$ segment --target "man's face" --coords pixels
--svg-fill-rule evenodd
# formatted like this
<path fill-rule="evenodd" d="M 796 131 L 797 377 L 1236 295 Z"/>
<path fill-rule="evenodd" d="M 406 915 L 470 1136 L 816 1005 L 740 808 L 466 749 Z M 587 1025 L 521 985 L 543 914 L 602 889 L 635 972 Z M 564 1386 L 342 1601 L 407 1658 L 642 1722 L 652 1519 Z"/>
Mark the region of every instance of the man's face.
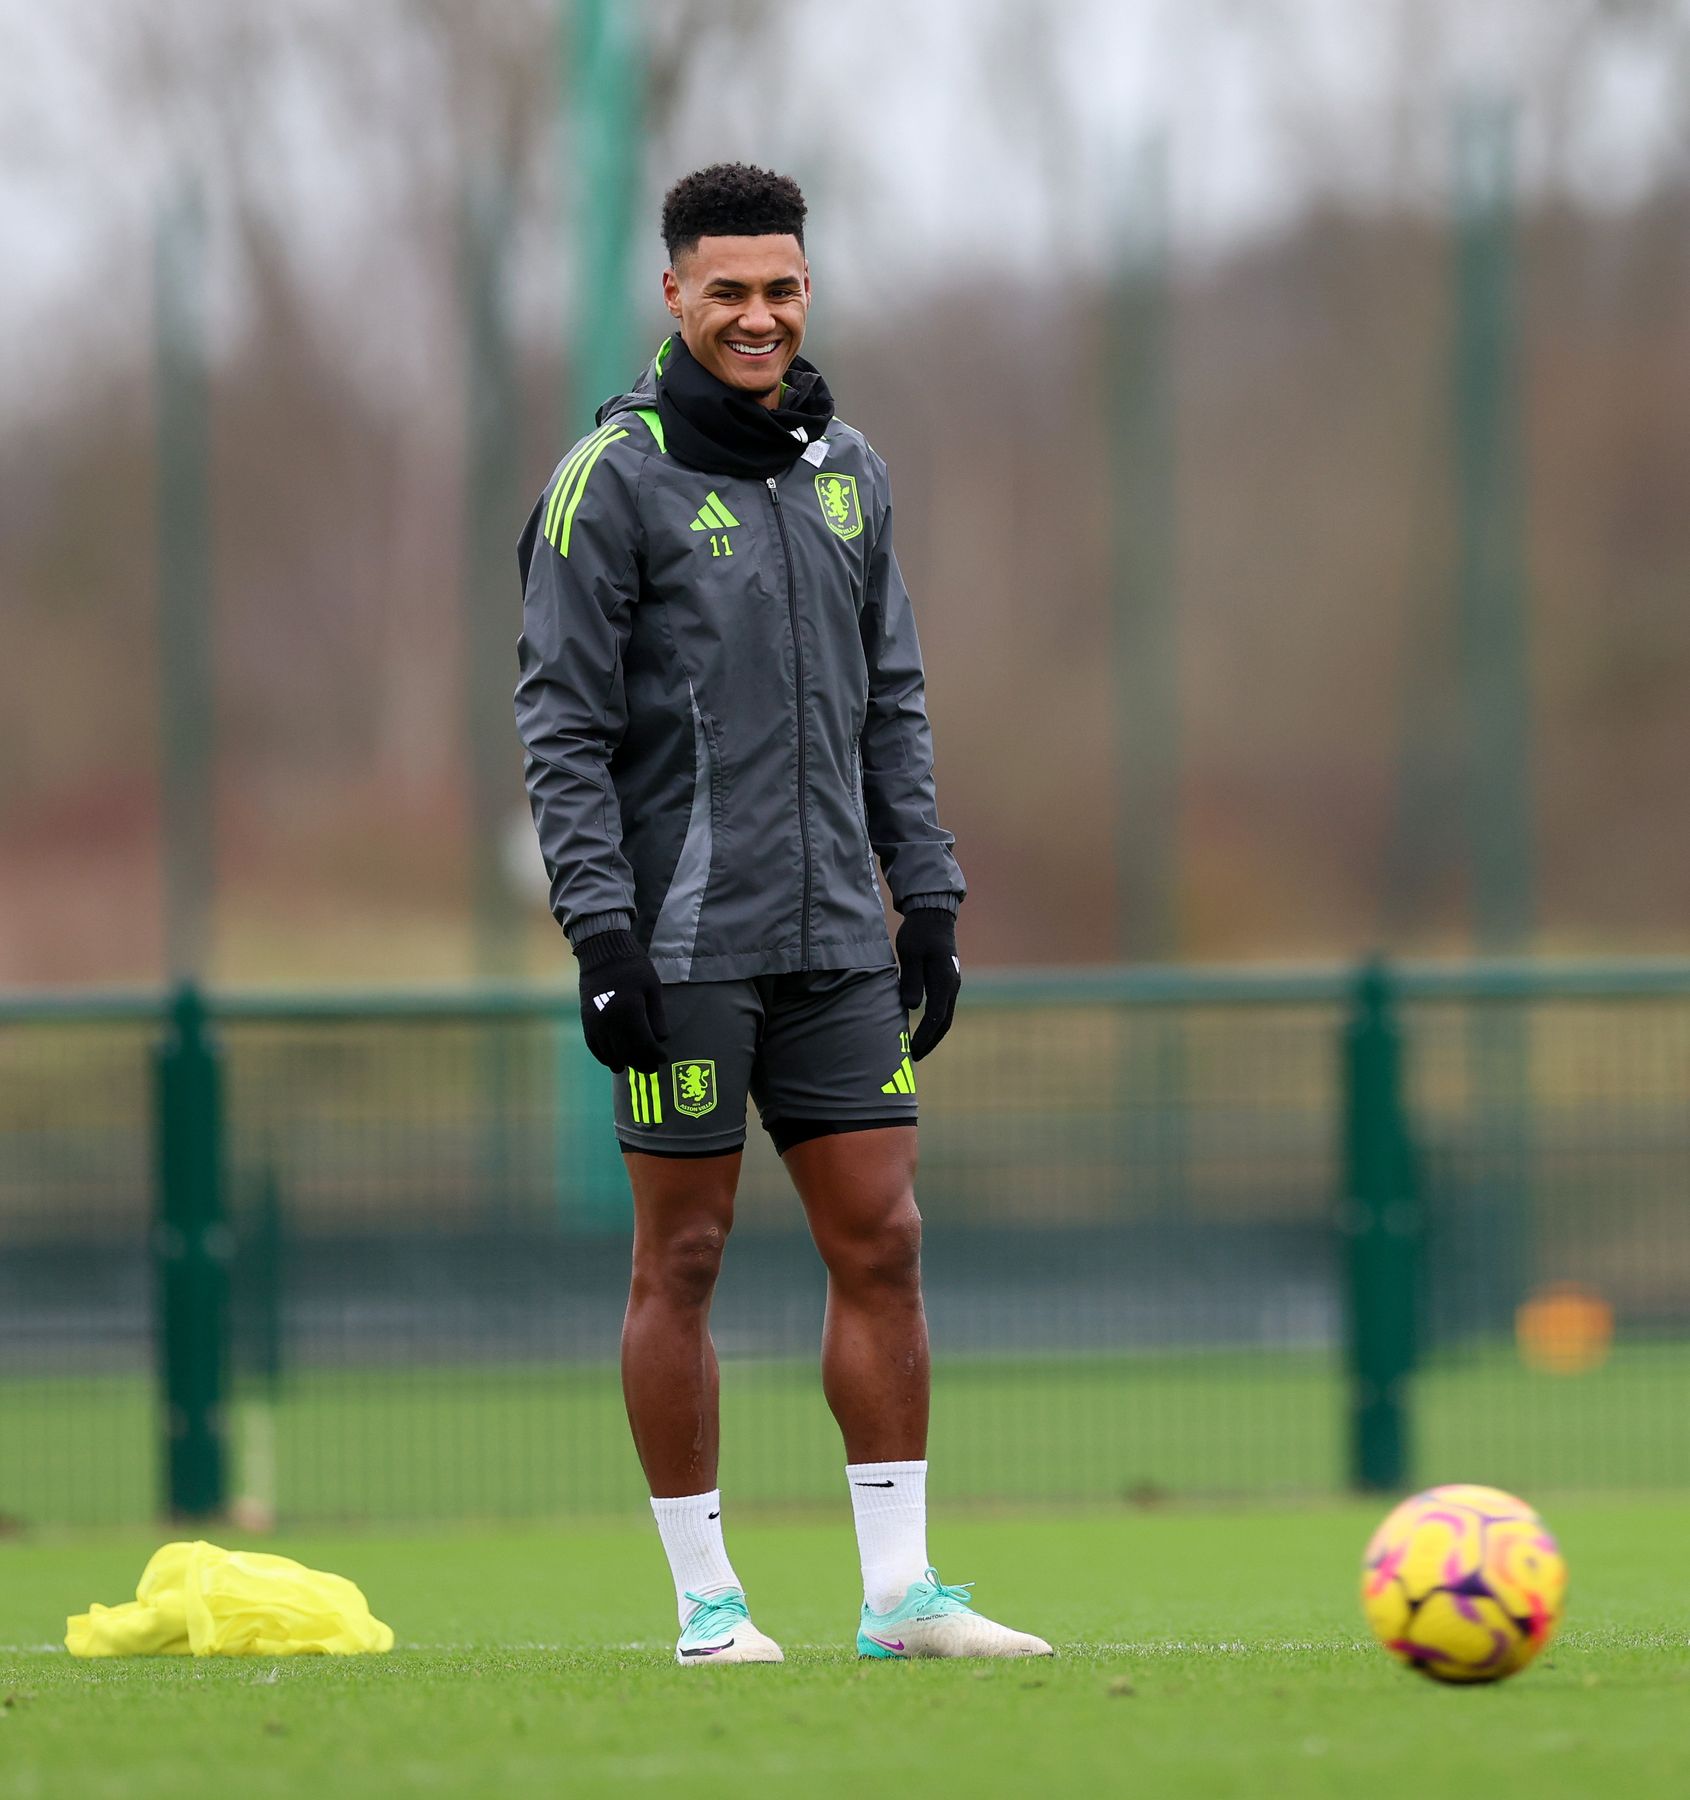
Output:
<path fill-rule="evenodd" d="M 663 274 L 665 299 L 671 314 L 680 321 L 683 339 L 694 358 L 725 384 L 772 407 L 778 397 L 781 382 L 802 342 L 811 294 L 808 266 L 798 239 L 791 235 L 705 236 Z"/>

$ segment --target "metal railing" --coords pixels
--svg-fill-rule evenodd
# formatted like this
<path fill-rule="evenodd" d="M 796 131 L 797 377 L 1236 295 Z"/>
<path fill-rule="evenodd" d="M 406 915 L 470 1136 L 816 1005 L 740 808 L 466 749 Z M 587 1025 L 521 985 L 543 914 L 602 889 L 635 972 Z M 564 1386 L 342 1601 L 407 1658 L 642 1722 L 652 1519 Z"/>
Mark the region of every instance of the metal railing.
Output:
<path fill-rule="evenodd" d="M 1680 1382 L 1690 1358 L 1690 963 L 1520 964 L 1293 970 L 1096 969 L 975 976 L 954 1038 L 921 1071 L 928 1295 L 937 1355 L 936 1482 L 958 1497 L 1052 1499 L 1395 1486 L 1439 1475 L 1584 1485 L 1690 1479 L 1675 1439 Z M 639 1495 L 613 1379 L 628 1212 L 603 1075 L 580 1048 L 574 995 L 507 988 L 428 994 L 23 996 L 0 999 L 0 1513 L 66 1523 L 173 1514 L 356 1518 L 605 1509 Z M 727 1471 L 746 1498 L 793 1502 L 831 1493 L 837 1459 L 811 1366 L 820 1292 L 816 1266 L 775 1161 L 754 1132 L 715 1327 L 726 1365 Z"/>

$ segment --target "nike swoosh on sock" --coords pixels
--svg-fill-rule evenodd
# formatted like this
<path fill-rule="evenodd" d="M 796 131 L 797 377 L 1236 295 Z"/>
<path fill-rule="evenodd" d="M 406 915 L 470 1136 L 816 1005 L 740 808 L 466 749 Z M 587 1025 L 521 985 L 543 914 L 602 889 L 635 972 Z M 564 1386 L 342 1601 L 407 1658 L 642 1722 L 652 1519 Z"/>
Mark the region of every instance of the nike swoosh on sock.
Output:
<path fill-rule="evenodd" d="M 708 1513 L 708 1517 L 710 1520 L 714 1520 L 720 1517 L 720 1510 Z"/>
<path fill-rule="evenodd" d="M 893 1481 L 870 1482 L 856 1481 L 854 1485 L 869 1488 L 893 1488 L 897 1484 Z"/>

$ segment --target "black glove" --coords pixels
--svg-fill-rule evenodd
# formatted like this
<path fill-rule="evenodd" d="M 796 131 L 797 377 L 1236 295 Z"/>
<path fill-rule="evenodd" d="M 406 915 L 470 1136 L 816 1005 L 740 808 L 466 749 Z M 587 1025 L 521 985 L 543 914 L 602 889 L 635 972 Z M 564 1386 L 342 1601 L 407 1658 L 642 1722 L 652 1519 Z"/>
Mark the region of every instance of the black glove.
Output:
<path fill-rule="evenodd" d="M 955 913 L 939 907 L 913 907 L 905 915 L 897 935 L 895 948 L 900 970 L 899 997 L 903 1008 L 910 1013 L 926 998 L 922 1019 L 913 1036 L 909 1054 L 918 1062 L 936 1046 L 949 1030 L 961 985 L 960 961 L 957 953 Z"/>
<path fill-rule="evenodd" d="M 615 930 L 592 935 L 574 946 L 579 967 L 584 1038 L 592 1056 L 618 1074 L 631 1067 L 645 1074 L 655 1073 L 664 1061 L 663 1043 L 669 1035 L 663 1009 L 660 979 L 652 962 L 629 930 Z"/>

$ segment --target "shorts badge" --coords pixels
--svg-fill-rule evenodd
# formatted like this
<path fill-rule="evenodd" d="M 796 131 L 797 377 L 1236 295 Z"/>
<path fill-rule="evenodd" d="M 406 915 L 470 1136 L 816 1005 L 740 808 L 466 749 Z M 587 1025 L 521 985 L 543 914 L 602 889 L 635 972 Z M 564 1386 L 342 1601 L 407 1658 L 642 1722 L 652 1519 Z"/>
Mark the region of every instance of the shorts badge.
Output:
<path fill-rule="evenodd" d="M 675 1110 L 686 1116 L 696 1118 L 713 1111 L 717 1102 L 715 1063 L 711 1060 L 691 1060 L 672 1063 Z"/>

